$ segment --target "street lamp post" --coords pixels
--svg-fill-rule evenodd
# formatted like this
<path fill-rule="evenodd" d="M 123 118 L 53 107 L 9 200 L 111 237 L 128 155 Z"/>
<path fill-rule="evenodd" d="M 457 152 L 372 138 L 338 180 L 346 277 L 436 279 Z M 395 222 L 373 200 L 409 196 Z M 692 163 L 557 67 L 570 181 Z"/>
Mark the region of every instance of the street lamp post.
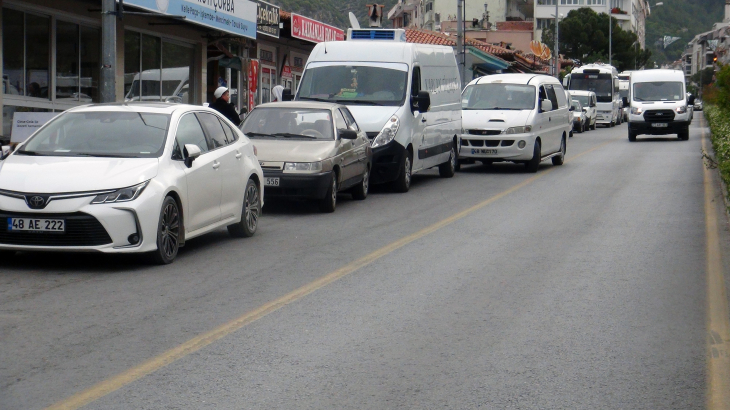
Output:
<path fill-rule="evenodd" d="M 611 0 L 607 0 L 608 7 L 609 27 L 609 65 L 612 65 L 612 13 L 610 1 Z"/>
<path fill-rule="evenodd" d="M 556 11 L 555 12 L 555 48 L 554 46 L 555 54 L 555 78 L 559 78 L 560 69 L 559 50 L 559 1 L 557 0 L 555 2 Z"/>

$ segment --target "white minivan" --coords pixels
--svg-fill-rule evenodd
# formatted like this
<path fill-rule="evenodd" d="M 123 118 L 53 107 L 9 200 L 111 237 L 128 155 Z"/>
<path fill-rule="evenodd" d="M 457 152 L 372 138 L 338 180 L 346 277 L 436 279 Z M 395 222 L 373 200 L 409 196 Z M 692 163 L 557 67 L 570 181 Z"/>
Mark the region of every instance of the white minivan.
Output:
<path fill-rule="evenodd" d="M 687 97 L 684 72 L 680 70 L 658 69 L 634 71 L 630 79 L 630 100 L 625 97 L 623 102 L 625 106 L 630 106 L 628 130 L 628 141 L 635 141 L 637 136 L 642 134 L 657 135 L 676 134 L 680 140 L 689 140 L 689 126 L 691 122 L 691 112 L 688 106 L 694 104 L 694 96 Z"/>
<path fill-rule="evenodd" d="M 572 125 L 572 114 L 563 87 L 557 79 L 546 75 L 526 74 L 499 74 L 477 78 L 470 82 L 462 93 L 462 122 L 464 130 L 462 134 L 459 158 L 461 163 L 472 163 L 476 160 L 486 164 L 501 161 L 508 161 L 525 164 L 526 172 L 536 172 L 541 161 L 550 158 L 554 165 L 563 165 L 567 141 Z"/>
<path fill-rule="evenodd" d="M 346 105 L 370 140 L 373 154 L 372 160 L 371 183 L 392 183 L 395 190 L 402 193 L 408 191 L 413 173 L 437 166 L 442 177 L 453 177 L 457 162 L 458 135 L 461 129 L 461 109 L 459 101 L 461 84 L 452 47 L 407 43 L 404 29 L 348 29 L 347 41 L 324 42 L 315 46 L 306 65 L 300 85 L 294 98 L 298 100 L 335 102 Z"/>

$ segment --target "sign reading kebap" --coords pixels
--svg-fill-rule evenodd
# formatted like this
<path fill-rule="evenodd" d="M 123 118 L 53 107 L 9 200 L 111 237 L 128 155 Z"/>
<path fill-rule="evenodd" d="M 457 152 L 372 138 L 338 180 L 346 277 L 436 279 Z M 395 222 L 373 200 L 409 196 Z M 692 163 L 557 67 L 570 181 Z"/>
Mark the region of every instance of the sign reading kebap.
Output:
<path fill-rule="evenodd" d="M 323 23 L 294 13 L 292 13 L 291 19 L 292 23 L 291 33 L 292 37 L 317 43 L 329 41 L 344 41 L 345 35 L 344 31 L 335 27 Z"/>

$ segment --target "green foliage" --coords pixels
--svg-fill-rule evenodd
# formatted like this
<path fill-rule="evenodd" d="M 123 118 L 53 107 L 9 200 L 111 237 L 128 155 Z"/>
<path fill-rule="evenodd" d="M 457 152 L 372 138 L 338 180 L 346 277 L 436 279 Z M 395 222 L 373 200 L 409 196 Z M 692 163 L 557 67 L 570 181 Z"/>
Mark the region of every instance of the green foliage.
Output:
<path fill-rule="evenodd" d="M 387 18 L 387 13 L 397 2 L 397 0 L 388 0 L 376 2 L 369 0 L 266 0 L 270 3 L 280 6 L 284 10 L 288 12 L 292 12 L 312 18 L 345 30 L 350 27 L 348 13 L 353 12 L 357 17 L 362 27 L 368 27 L 366 5 L 376 3 L 385 5 L 383 12 L 383 27 L 390 27 L 390 22 Z"/>
<path fill-rule="evenodd" d="M 726 186 L 730 188 L 730 109 L 716 105 L 705 105 L 704 110 L 704 116 L 707 120 L 711 131 L 711 138 L 717 164 L 720 175 Z M 724 194 L 730 199 L 727 192 Z"/>
<path fill-rule="evenodd" d="M 713 24 L 722 21 L 724 17 L 724 0 L 661 0 L 665 4 L 661 6 L 652 6 L 650 15 L 646 21 L 646 48 L 651 49 L 653 53 L 655 61 L 659 64 L 678 60 L 687 45 L 697 34 L 711 30 Z M 662 44 L 657 47 L 655 43 L 666 35 L 681 38 L 664 49 Z M 657 1 L 650 1 L 651 5 Z"/>
<path fill-rule="evenodd" d="M 699 85 L 702 80 L 701 88 L 711 84 L 713 80 L 714 72 L 714 67 L 706 67 L 702 72 L 698 72 L 691 77 L 691 81 Z"/>
<path fill-rule="evenodd" d="M 605 13 L 596 13 L 592 8 L 584 7 L 570 12 L 560 23 L 559 30 L 559 53 L 569 58 L 579 60 L 583 63 L 592 63 L 597 61 L 608 62 L 609 48 L 609 16 Z M 641 49 L 637 46 L 637 37 L 634 33 L 622 30 L 618 24 L 616 18 L 612 18 L 611 48 L 613 65 L 617 67 L 619 71 L 630 70 L 644 66 L 652 55 L 649 50 Z M 554 24 L 549 28 L 543 31 L 542 42 L 550 46 L 554 46 Z"/>

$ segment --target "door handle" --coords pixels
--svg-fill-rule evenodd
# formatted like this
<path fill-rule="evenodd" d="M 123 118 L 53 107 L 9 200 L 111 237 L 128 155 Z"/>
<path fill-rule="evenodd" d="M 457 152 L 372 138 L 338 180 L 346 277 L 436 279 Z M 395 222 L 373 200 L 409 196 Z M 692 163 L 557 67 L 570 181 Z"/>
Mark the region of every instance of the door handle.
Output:
<path fill-rule="evenodd" d="M 428 121 L 427 120 L 424 116 L 421 121 L 422 122 L 424 123 Z"/>
<path fill-rule="evenodd" d="M 549 121 L 551 121 L 551 117 L 549 117 Z"/>
<path fill-rule="evenodd" d="M 216 161 L 214 161 L 213 166 L 212 165 L 213 169 L 218 169 L 220 167 L 220 163 Z"/>
<path fill-rule="evenodd" d="M 235 154 L 236 159 L 240 159 L 242 157 L 242 153 L 238 152 L 237 151 L 236 156 Z"/>

